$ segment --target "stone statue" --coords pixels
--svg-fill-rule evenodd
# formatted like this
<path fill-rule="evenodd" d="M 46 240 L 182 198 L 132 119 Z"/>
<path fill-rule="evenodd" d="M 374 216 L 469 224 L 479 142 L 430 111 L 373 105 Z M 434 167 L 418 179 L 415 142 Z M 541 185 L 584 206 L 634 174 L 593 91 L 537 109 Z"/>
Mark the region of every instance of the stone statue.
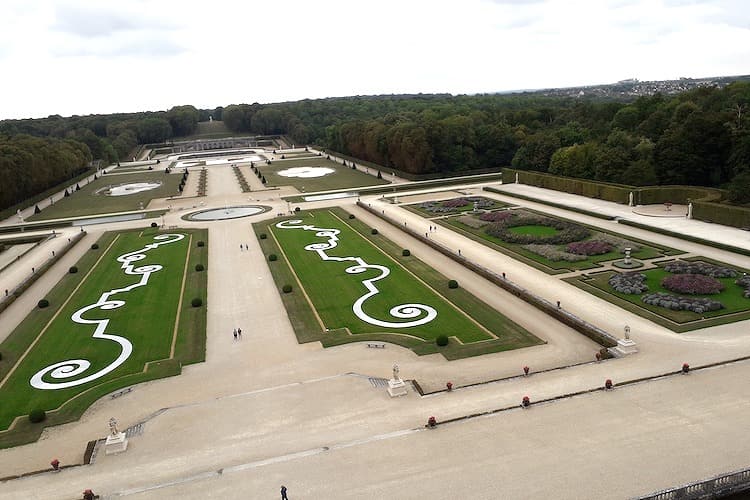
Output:
<path fill-rule="evenodd" d="M 112 436 L 115 436 L 119 434 L 119 432 L 117 426 L 117 422 L 116 420 L 113 416 L 109 421 L 109 425 L 110 431 Z"/>
<path fill-rule="evenodd" d="M 624 329 L 624 333 L 625 339 L 630 339 L 630 334 L 631 328 L 627 325 L 625 325 Z"/>
<path fill-rule="evenodd" d="M 687 217 L 688 219 L 692 219 L 693 206 L 692 202 L 689 202 L 688 205 Z"/>
<path fill-rule="evenodd" d="M 634 206 L 633 202 L 634 200 L 634 195 L 632 191 L 629 194 L 629 206 Z"/>
<path fill-rule="evenodd" d="M 519 175 L 517 171 L 515 174 L 515 183 L 519 183 Z"/>
<path fill-rule="evenodd" d="M 398 381 L 400 380 L 399 371 L 400 373 L 399 365 L 396 363 L 394 363 L 393 366 L 393 380 Z"/>

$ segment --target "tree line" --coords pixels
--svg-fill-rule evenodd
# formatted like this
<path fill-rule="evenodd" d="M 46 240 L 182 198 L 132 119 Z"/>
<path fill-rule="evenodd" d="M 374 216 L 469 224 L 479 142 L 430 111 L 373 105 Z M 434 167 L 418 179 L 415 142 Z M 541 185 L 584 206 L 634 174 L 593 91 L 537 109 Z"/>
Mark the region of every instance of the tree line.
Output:
<path fill-rule="evenodd" d="M 675 96 L 650 95 L 628 102 L 599 99 L 547 97 L 532 93 L 451 96 L 447 94 L 367 96 L 321 99 L 271 104 L 234 104 L 210 110 L 181 105 L 164 112 L 63 117 L 55 116 L 37 120 L 7 120 L 0 123 L 0 133 L 10 137 L 19 134 L 73 140 L 87 145 L 92 156 L 111 163 L 127 156 L 137 144 L 161 142 L 193 133 L 199 121 L 220 120 L 235 134 L 285 134 L 298 144 L 312 144 L 413 174 L 454 174 L 474 170 L 508 166 L 581 178 L 634 185 L 683 184 L 729 188 L 732 201 L 750 203 L 750 128 L 749 123 L 750 83 L 735 82 L 721 88 L 704 86 Z"/>

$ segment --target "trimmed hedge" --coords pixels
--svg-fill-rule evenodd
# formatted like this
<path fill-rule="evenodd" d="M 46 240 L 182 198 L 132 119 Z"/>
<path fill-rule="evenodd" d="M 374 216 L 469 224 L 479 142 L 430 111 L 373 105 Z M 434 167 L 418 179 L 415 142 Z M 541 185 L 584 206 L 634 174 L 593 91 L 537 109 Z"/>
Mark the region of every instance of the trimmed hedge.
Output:
<path fill-rule="evenodd" d="M 47 307 L 50 305 L 48 300 L 46 299 L 42 299 L 38 301 L 38 308 L 42 309 Z"/>
<path fill-rule="evenodd" d="M 292 287 L 290 284 L 286 284 L 282 286 L 282 291 L 285 293 L 289 293 L 292 291 Z"/>
<path fill-rule="evenodd" d="M 99 249 L 99 245 L 97 243 L 93 243 L 95 244 L 92 244 L 90 248 L 93 250 L 95 250 Z"/>
<path fill-rule="evenodd" d="M 195 265 L 195 271 L 199 272 L 204 271 L 205 267 L 201 264 L 199 263 Z"/>
<path fill-rule="evenodd" d="M 439 346 L 447 346 L 449 342 L 449 337 L 443 334 L 436 337 L 436 344 Z"/>
<path fill-rule="evenodd" d="M 268 256 L 268 260 L 272 262 L 277 260 L 278 258 L 279 257 L 275 254 L 271 254 Z"/>
<path fill-rule="evenodd" d="M 458 282 L 455 280 L 449 280 L 448 284 L 448 288 L 453 289 L 457 289 L 458 287 Z"/>
<path fill-rule="evenodd" d="M 406 249 L 403 249 L 402 252 L 402 256 L 407 257 L 411 255 L 410 250 Z"/>
<path fill-rule="evenodd" d="M 267 234 L 265 233 L 261 233 L 259 236 L 260 239 L 262 240 L 267 239 Z"/>
<path fill-rule="evenodd" d="M 379 234 L 378 230 L 373 228 L 371 231 L 372 236 L 373 235 L 375 235 Z"/>
<path fill-rule="evenodd" d="M 202 299 L 197 297 L 195 298 L 193 298 L 191 302 L 192 307 L 200 307 L 202 304 Z"/>
<path fill-rule="evenodd" d="M 199 241 L 196 243 L 197 247 L 203 247 L 205 246 L 205 242 L 203 241 Z"/>
<path fill-rule="evenodd" d="M 46 414 L 45 410 L 41 409 L 34 409 L 29 413 L 28 418 L 31 423 L 39 423 L 45 420 L 46 418 Z"/>
<path fill-rule="evenodd" d="M 77 266 L 71 266 L 69 269 L 69 273 L 72 274 L 74 274 L 78 272 L 78 270 Z"/>

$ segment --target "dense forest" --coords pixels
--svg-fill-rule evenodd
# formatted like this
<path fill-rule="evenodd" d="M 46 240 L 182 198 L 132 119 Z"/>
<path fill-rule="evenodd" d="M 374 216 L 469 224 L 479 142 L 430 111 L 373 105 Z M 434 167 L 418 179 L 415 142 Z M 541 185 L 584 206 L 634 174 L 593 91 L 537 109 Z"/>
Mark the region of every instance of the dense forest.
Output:
<path fill-rule="evenodd" d="M 458 173 L 470 170 L 508 166 L 568 176 L 633 185 L 682 184 L 730 188 L 729 198 L 742 203 L 750 202 L 750 83 L 737 82 L 721 88 L 703 87 L 669 98 L 660 95 L 644 96 L 630 103 L 523 95 L 490 95 L 468 96 L 431 95 L 357 97 L 302 101 L 265 106 L 244 104 L 227 106 L 223 111 L 224 122 L 233 131 L 265 134 L 284 133 L 300 144 L 314 143 L 339 152 L 414 174 L 437 173 Z"/>
<path fill-rule="evenodd" d="M 24 159 L 37 147 L 28 136 L 48 139 L 47 149 L 83 144 L 92 157 L 112 163 L 126 157 L 137 144 L 161 142 L 193 134 L 199 121 L 220 120 L 235 134 L 285 134 L 298 144 L 313 144 L 413 174 L 458 174 L 468 171 L 508 166 L 568 176 L 634 185 L 685 184 L 728 188 L 730 201 L 750 203 L 750 83 L 736 82 L 723 87 L 702 87 L 674 96 L 650 95 L 629 102 L 540 96 L 533 94 L 501 94 L 465 96 L 437 95 L 406 95 L 334 98 L 271 104 L 235 104 L 210 110 L 199 110 L 192 106 L 177 106 L 165 112 L 59 117 L 0 121 L 0 144 L 21 143 L 3 154 L 2 172 L 28 181 L 13 194 L 2 192 L 0 208 L 31 194 L 27 189 L 42 191 L 50 169 L 67 176 L 76 163 L 45 155 L 55 168 L 38 159 L 35 163 Z"/>

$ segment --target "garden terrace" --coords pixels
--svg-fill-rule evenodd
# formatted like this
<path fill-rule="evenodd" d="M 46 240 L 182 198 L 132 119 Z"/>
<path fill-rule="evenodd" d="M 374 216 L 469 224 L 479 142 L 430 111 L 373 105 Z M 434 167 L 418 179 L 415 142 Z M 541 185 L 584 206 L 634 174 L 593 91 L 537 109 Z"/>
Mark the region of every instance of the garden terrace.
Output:
<path fill-rule="evenodd" d="M 299 214 L 294 219 L 280 218 L 253 225 L 265 255 L 281 255 L 276 259 L 269 259 L 269 265 L 300 343 L 320 340 L 326 347 L 348 342 L 381 341 L 394 343 L 410 348 L 420 355 L 438 352 L 451 359 L 513 349 L 537 344 L 541 341 L 461 288 L 450 288 L 449 279 L 394 244 L 341 209 Z M 425 317 L 397 319 L 391 314 L 398 304 L 415 304 L 414 308 L 433 308 L 437 314 L 432 320 L 410 326 L 398 325 Z M 440 334 L 451 336 L 449 346 L 438 347 L 435 341 Z M 360 302 L 373 284 L 379 292 Z M 290 293 L 282 292 L 285 284 L 293 285 Z M 357 312 L 357 304 L 361 302 L 363 315 Z M 381 276 L 383 267 L 388 270 L 388 275 Z"/>

